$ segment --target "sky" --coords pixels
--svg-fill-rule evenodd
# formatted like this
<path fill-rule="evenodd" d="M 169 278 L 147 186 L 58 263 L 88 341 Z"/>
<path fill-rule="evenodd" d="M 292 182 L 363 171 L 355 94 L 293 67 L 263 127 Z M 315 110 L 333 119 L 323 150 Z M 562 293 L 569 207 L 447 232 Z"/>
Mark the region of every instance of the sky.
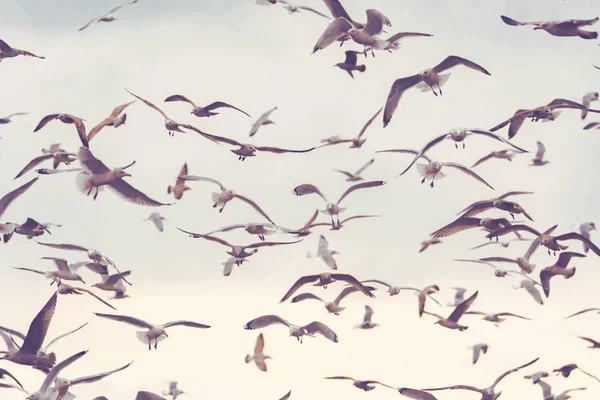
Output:
<path fill-rule="evenodd" d="M 214 134 L 262 145 L 299 149 L 315 146 L 328 136 L 354 137 L 385 101 L 393 81 L 435 65 L 449 55 L 465 57 L 489 70 L 491 77 L 457 66 L 439 98 L 413 89 L 406 92 L 386 129 L 378 117 L 366 134 L 367 141 L 358 151 L 339 144 L 304 154 L 260 154 L 241 163 L 227 145 L 217 145 L 191 132 L 169 137 L 158 113 L 137 101 L 128 108 L 125 126 L 105 129 L 91 142 L 91 151 L 109 167 L 135 162 L 128 182 L 157 201 L 177 203 L 157 209 L 131 204 L 105 190 L 95 201 L 78 192 L 72 174 L 44 176 L 3 214 L 1 222 L 23 222 L 27 217 L 63 225 L 39 239 L 57 243 L 73 243 L 97 249 L 115 261 L 121 270 L 132 270 L 130 298 L 112 302 L 118 312 L 159 324 L 184 318 L 213 326 L 208 330 L 174 327 L 156 351 L 150 351 L 135 338 L 136 328 L 96 317 L 93 313 L 113 311 L 87 296 L 60 296 L 47 341 L 88 321 L 87 327 L 52 346 L 59 360 L 86 349 L 91 351 L 61 374 L 70 379 L 111 370 L 134 360 L 130 368 L 99 382 L 72 388 L 79 399 L 133 399 L 139 389 L 160 393 L 172 379 L 178 381 L 184 397 L 278 399 L 292 389 L 291 399 L 398 398 L 399 393 L 382 387 L 366 394 L 345 382 L 325 381 L 324 376 L 341 375 L 378 380 L 390 385 L 417 388 L 464 384 L 487 386 L 506 370 L 540 357 L 535 365 L 504 380 L 499 387 L 505 399 L 540 399 L 541 389 L 522 379 L 526 372 L 547 371 L 571 362 L 598 376 L 598 355 L 574 335 L 598 337 L 600 322 L 594 313 L 564 321 L 564 317 L 581 309 L 600 306 L 597 295 L 598 259 L 593 253 L 573 263 L 578 270 L 571 280 L 553 279 L 551 295 L 541 307 L 525 291 L 513 289 L 519 278 L 496 278 L 489 267 L 459 263 L 452 259 L 491 256 L 519 257 L 527 250 L 528 243 L 469 250 L 486 239 L 477 229 L 457 234 L 419 254 L 419 244 L 468 204 L 514 190 L 528 190 L 536 194 L 512 198 L 529 211 L 540 231 L 558 223 L 557 233 L 569 232 L 584 222 L 599 221 L 597 206 L 600 199 L 595 176 L 600 136 L 581 127 L 600 117 L 591 113 L 583 123 L 578 112 L 566 110 L 554 123 L 525 122 L 513 142 L 534 153 L 538 139 L 546 145 L 548 166 L 529 167 L 533 154 L 518 154 L 512 162 L 494 159 L 475 168 L 496 190 L 492 190 L 454 169 L 432 189 L 422 184 L 415 169 L 397 178 L 411 158 L 400 154 L 373 154 L 380 149 L 422 147 L 428 140 L 455 127 L 490 129 L 520 109 L 537 107 L 559 97 L 580 101 L 584 94 L 599 90 L 600 76 L 588 63 L 599 63 L 598 41 L 554 37 L 530 27 L 509 27 L 500 20 L 502 14 L 521 21 L 595 18 L 600 9 L 594 0 L 427 1 L 372 0 L 367 5 L 384 13 L 393 22 L 387 33 L 406 31 L 430 33 L 434 37 L 405 39 L 398 51 L 358 60 L 368 68 L 353 79 L 333 65 L 343 60 L 345 49 L 362 49 L 351 42 L 310 54 L 329 21 L 306 11 L 290 16 L 281 6 L 259 7 L 253 0 L 193 1 L 142 0 L 117 12 L 115 22 L 76 29 L 118 4 L 107 0 L 9 0 L 2 4 L 1 40 L 47 58 L 12 58 L 0 63 L 0 113 L 29 112 L 0 127 L 0 195 L 34 178 L 35 171 L 13 180 L 23 166 L 53 142 L 74 153 L 80 145 L 73 127 L 53 121 L 36 134 L 33 129 L 45 114 L 65 112 L 84 118 L 88 131 L 120 104 L 133 100 L 124 88 L 159 105 L 171 118 Z M 343 201 L 347 209 L 340 217 L 371 213 L 382 217 L 349 222 L 341 231 L 316 230 L 299 244 L 262 249 L 227 278 L 221 273 L 227 250 L 218 244 L 188 237 L 175 228 L 204 233 L 232 224 L 262 221 L 252 208 L 233 199 L 221 214 L 210 207 L 214 185 L 194 181 L 180 202 L 166 193 L 185 161 L 190 174 L 208 176 L 257 202 L 276 223 L 293 229 L 303 225 L 323 202 L 317 196 L 295 197 L 291 189 L 302 183 L 314 183 L 331 199 L 337 199 L 350 185 L 334 169 L 354 171 L 374 156 L 376 162 L 362 174 L 368 180 L 386 180 L 385 186 L 356 192 Z M 472 310 L 519 313 L 532 321 L 511 319 L 497 327 L 474 316 L 463 317 L 470 329 L 459 333 L 434 325 L 435 318 L 419 318 L 411 291 L 392 297 L 380 288 L 374 300 L 355 293 L 344 300 L 341 316 L 329 315 L 319 303 L 277 304 L 298 277 L 329 270 L 319 258 L 307 258 L 307 251 L 315 252 L 321 232 L 337 252 L 339 270 L 361 279 L 380 279 L 393 284 L 420 288 L 436 283 L 442 290 L 434 296 L 443 306 L 453 298 L 452 286 L 480 292 Z M 66 257 L 69 262 L 83 261 L 86 255 L 46 248 L 19 235 L 1 246 L 0 324 L 24 331 L 54 290 L 39 276 L 11 268 L 53 269 L 44 256 Z M 298 325 L 321 320 L 336 331 L 340 342 L 308 338 L 300 346 L 281 325 L 264 328 L 267 374 L 243 362 L 260 332 L 241 329 L 246 322 L 263 314 L 277 314 Z M 485 138 L 469 137 L 464 150 L 443 142 L 428 153 L 433 159 L 470 165 L 483 155 L 506 146 Z M 183 94 L 203 105 L 221 99 L 251 114 L 251 118 L 233 110 L 223 110 L 216 117 L 197 119 L 185 103 L 162 103 L 168 95 Z M 547 380 L 556 394 L 570 388 L 588 387 L 573 398 L 598 399 L 600 384 L 576 371 L 568 379 L 553 376 Z M 28 367 L 0 361 L 31 393 L 40 387 L 44 375 Z M 271 125 L 263 127 L 253 139 L 247 139 L 251 124 L 265 111 L 276 106 Z M 353 330 L 369 304 L 380 327 L 369 331 Z M 366 1 L 344 0 L 344 6 L 355 20 L 364 21 Z M 473 367 L 469 345 L 488 342 L 490 351 Z M 304 287 L 327 300 L 336 298 L 342 283 L 323 288 Z M 475 392 L 437 392 L 439 400 L 479 399 Z M 556 262 L 543 248 L 531 258 L 538 270 Z M 163 234 L 143 219 L 156 210 L 166 218 Z M 239 245 L 258 241 L 242 231 L 220 236 Z M 448 316 L 452 309 L 428 302 L 428 310 Z M 2 400 L 24 399 L 21 392 L 4 390 Z M 302 4 L 327 12 L 320 0 L 304 0 Z M 88 284 L 100 280 L 91 271 L 81 272 Z M 292 237 L 277 233 L 268 239 L 287 242 Z M 569 250 L 582 251 L 580 243 L 570 242 Z M 493 210 L 488 216 L 506 216 Z"/>

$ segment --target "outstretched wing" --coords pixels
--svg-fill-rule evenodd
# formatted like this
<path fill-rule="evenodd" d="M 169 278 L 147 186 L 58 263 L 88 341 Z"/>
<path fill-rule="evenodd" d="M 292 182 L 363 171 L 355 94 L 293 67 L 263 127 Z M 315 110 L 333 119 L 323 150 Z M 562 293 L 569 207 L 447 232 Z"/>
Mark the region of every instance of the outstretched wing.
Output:
<path fill-rule="evenodd" d="M 454 67 L 458 65 L 463 65 L 469 68 L 483 73 L 487 75 L 492 75 L 488 71 L 479 65 L 467 59 L 456 56 L 449 56 L 433 68 L 434 72 L 440 73 L 446 70 Z"/>
<path fill-rule="evenodd" d="M 457 163 L 447 162 L 446 162 L 442 165 L 448 167 L 455 168 L 470 176 L 474 178 L 478 181 L 484 184 L 493 190 L 496 190 L 480 176 L 476 173 L 467 167 L 463 165 Z"/>
<path fill-rule="evenodd" d="M 117 369 L 107 372 L 97 374 L 79 378 L 70 380 L 71 384 L 74 385 L 85 383 L 89 383 L 96 382 L 110 375 L 123 370 L 129 367 L 133 362 L 133 361 Z"/>
<path fill-rule="evenodd" d="M 10 192 L 3 196 L 0 200 L 0 218 L 6 210 L 9 205 L 16 199 L 24 193 L 37 181 L 39 177 L 36 177 L 25 184 Z"/>
<path fill-rule="evenodd" d="M 304 276 L 298 279 L 291 287 L 282 298 L 279 303 L 283 303 L 285 301 L 295 293 L 299 288 L 308 283 L 314 282 L 318 280 L 319 279 L 319 275 L 307 275 L 309 276 Z"/>
<path fill-rule="evenodd" d="M 57 293 L 55 292 L 36 316 L 31 323 L 25 339 L 20 351 L 29 354 L 36 355 L 41 348 L 54 314 L 57 301 Z"/>
<path fill-rule="evenodd" d="M 384 114 L 383 121 L 384 127 L 388 125 L 395 111 L 404 92 L 408 89 L 422 81 L 419 73 L 408 77 L 397 79 L 393 84 L 388 95 L 384 109 Z"/>
<path fill-rule="evenodd" d="M 339 199 L 337 203 L 339 205 L 345 197 L 346 197 L 353 192 L 360 189 L 364 189 L 368 188 L 381 186 L 385 184 L 387 182 L 383 181 L 367 181 L 369 182 L 365 182 L 354 185 L 347 189 L 342 195 Z"/>
<path fill-rule="evenodd" d="M 153 325 L 147 322 L 137 318 L 127 316 L 110 314 L 94 313 L 99 317 L 113 320 L 135 326 L 148 329 L 152 329 Z"/>

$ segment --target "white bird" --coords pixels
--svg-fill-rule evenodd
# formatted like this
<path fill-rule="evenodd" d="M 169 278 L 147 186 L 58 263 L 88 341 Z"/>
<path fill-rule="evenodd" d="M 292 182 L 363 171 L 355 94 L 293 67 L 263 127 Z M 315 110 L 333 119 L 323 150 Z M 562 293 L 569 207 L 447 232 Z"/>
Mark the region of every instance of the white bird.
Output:
<path fill-rule="evenodd" d="M 414 291 L 418 298 L 418 309 L 419 317 L 421 317 L 424 311 L 427 296 L 436 303 L 441 306 L 441 304 L 430 295 L 436 293 L 440 290 L 439 285 L 429 285 L 422 289 L 415 288 L 411 287 L 402 287 L 391 285 L 387 283 L 380 280 L 373 279 L 369 280 L 362 281 L 362 283 L 377 283 L 388 287 L 388 292 L 390 296 L 394 296 L 398 294 L 403 290 L 409 290 Z"/>
<path fill-rule="evenodd" d="M 172 400 L 174 400 L 180 395 L 186 393 L 177 387 L 178 383 L 179 382 L 173 381 L 172 381 L 167 383 L 169 383 L 169 391 L 165 392 L 163 392 L 163 395 L 168 395 L 172 396 Z"/>
<path fill-rule="evenodd" d="M 244 262 L 248 262 L 249 260 L 245 258 L 243 259 L 239 259 L 239 260 L 235 257 L 229 257 L 226 262 L 222 264 L 223 266 L 223 276 L 230 276 L 232 272 L 234 265 L 236 265 L 241 266 Z"/>
<path fill-rule="evenodd" d="M 457 329 L 460 331 L 468 330 L 468 326 L 460 325 L 458 322 L 463 315 L 471 306 L 477 297 L 479 291 L 477 291 L 464 301 L 455 307 L 452 313 L 446 318 L 442 317 L 442 316 L 425 311 L 423 313 L 437 317 L 438 321 L 434 323 L 453 330 Z"/>
<path fill-rule="evenodd" d="M 537 384 L 540 380 L 542 378 L 548 377 L 549 375 L 548 373 L 543 371 L 538 371 L 540 372 L 532 373 L 534 374 L 524 376 L 524 379 L 531 380 L 533 384 Z"/>
<path fill-rule="evenodd" d="M 118 106 L 114 108 L 110 115 L 102 121 L 97 125 L 91 129 L 88 135 L 88 141 L 91 141 L 104 127 L 108 126 L 112 126 L 115 128 L 125 124 L 127 118 L 127 114 L 122 112 L 128 107 L 136 101 L 132 101 Z"/>
<path fill-rule="evenodd" d="M 228 232 L 237 229 L 244 229 L 248 233 L 252 235 L 258 235 L 259 239 L 263 241 L 265 240 L 265 235 L 270 235 L 276 233 L 277 231 L 281 231 L 285 233 L 298 235 L 302 234 L 302 231 L 289 229 L 273 224 L 269 223 L 265 223 L 253 222 L 254 223 L 240 224 L 235 224 L 220 228 L 216 230 L 210 232 L 205 235 L 209 236 L 219 232 Z"/>
<path fill-rule="evenodd" d="M 544 30 L 553 36 L 564 37 L 568 37 L 575 36 L 584 39 L 594 39 L 598 38 L 598 33 L 596 32 L 582 30 L 581 27 L 595 24 L 599 19 L 598 17 L 588 20 L 579 20 L 573 19 L 562 21 L 543 21 L 521 22 L 513 19 L 503 15 L 500 17 L 506 25 L 515 26 L 533 25 L 534 26 L 533 30 Z"/>
<path fill-rule="evenodd" d="M 534 159 L 532 159 L 532 164 L 529 165 L 532 166 L 542 166 L 548 164 L 550 161 L 544 159 L 544 154 L 545 156 L 546 149 L 543 143 L 539 141 L 537 141 L 537 151 Z"/>
<path fill-rule="evenodd" d="M 594 222 L 587 222 L 581 224 L 579 230 L 580 230 L 580 234 L 589 240 L 591 239 L 591 237 L 590 233 L 592 230 L 596 230 L 596 227 Z M 583 243 L 584 251 L 587 254 L 589 250 L 589 246 L 585 243 Z"/>
<path fill-rule="evenodd" d="M 136 95 L 129 91 L 130 90 L 124 89 L 129 93 L 141 101 L 148 106 L 152 108 L 161 114 L 164 119 L 164 125 L 168 132 L 170 136 L 174 136 L 174 132 L 185 132 L 179 128 L 182 124 L 178 123 L 167 116 L 162 110 L 152 103 Z"/>
<path fill-rule="evenodd" d="M 105 265 L 95 262 L 81 262 L 70 264 L 68 264 L 67 260 L 63 258 L 49 257 L 42 257 L 42 259 L 53 260 L 58 270 L 48 271 L 46 272 L 27 268 L 15 267 L 15 269 L 33 272 L 42 275 L 46 278 L 55 281 L 65 280 L 72 281 L 79 281 L 85 284 L 85 282 L 80 274 L 76 272 L 79 268 L 84 267 L 97 274 L 104 275 L 108 274 L 107 268 Z"/>
<path fill-rule="evenodd" d="M 158 342 L 164 340 L 168 335 L 166 332 L 166 328 L 174 326 L 182 326 L 205 329 L 209 328 L 211 326 L 190 321 L 181 320 L 177 321 L 168 322 L 161 325 L 157 325 L 151 324 L 143 320 L 136 318 L 127 316 L 107 314 L 95 313 L 98 316 L 104 318 L 113 320 L 146 329 L 146 331 L 138 331 L 136 335 L 141 342 L 148 345 L 148 349 L 151 350 L 151 342 L 154 341 L 154 348 L 157 349 Z"/>
<path fill-rule="evenodd" d="M 582 105 L 587 109 L 582 109 L 581 114 L 581 119 L 584 120 L 588 114 L 588 110 L 592 101 L 600 101 L 600 94 L 597 92 L 591 92 L 584 95 L 584 96 L 582 100 Z"/>
<path fill-rule="evenodd" d="M 167 219 L 165 218 L 157 212 L 154 212 L 150 214 L 148 218 L 144 219 L 146 221 L 151 221 L 155 226 L 159 232 L 163 232 L 164 230 L 163 222 L 161 222 Z"/>
<path fill-rule="evenodd" d="M 429 393 L 426 392 L 421 390 L 409 388 L 399 388 L 398 390 L 400 394 L 411 399 L 418 400 L 437 400 L 437 398 Z"/>
<path fill-rule="evenodd" d="M 117 19 L 112 15 L 112 14 L 123 7 L 127 5 L 135 4 L 139 0 L 134 0 L 127 3 L 122 4 L 113 8 L 106 13 L 99 17 L 95 18 L 91 20 L 82 27 L 77 30 L 81 31 L 85 29 L 95 22 L 97 23 L 102 22 L 112 22 Z"/>
<path fill-rule="evenodd" d="M 372 322 L 373 309 L 370 306 L 366 305 L 365 306 L 365 313 L 363 317 L 363 321 L 359 324 L 355 325 L 355 329 L 371 329 L 380 325 Z"/>
<path fill-rule="evenodd" d="M 129 367 L 132 363 L 131 361 L 130 363 L 111 371 L 87 376 L 74 379 L 68 379 L 57 377 L 54 380 L 54 386 L 48 390 L 51 393 L 56 393 L 56 397 L 55 400 L 73 400 L 76 396 L 69 392 L 70 388 L 76 385 L 97 382 L 115 373 L 123 370 Z"/>
<path fill-rule="evenodd" d="M 586 255 L 574 252 L 569 252 L 568 251 L 560 253 L 558 260 L 552 265 L 540 271 L 540 280 L 546 297 L 549 297 L 550 291 L 550 282 L 552 278 L 557 275 L 562 275 L 565 279 L 569 279 L 574 276 L 576 269 L 575 267 L 567 268 L 570 262 L 573 257 L 579 258 L 586 257 Z"/>
<path fill-rule="evenodd" d="M 246 363 L 253 361 L 259 369 L 264 372 L 267 372 L 267 366 L 264 360 L 271 359 L 271 357 L 263 353 L 264 345 L 264 340 L 263 333 L 260 333 L 256 340 L 253 354 L 251 356 L 250 354 L 246 355 L 245 360 Z"/>
<path fill-rule="evenodd" d="M 249 135 L 251 137 L 255 135 L 258 131 L 261 126 L 265 125 L 274 124 L 274 122 L 269 118 L 270 114 L 277 110 L 277 107 L 274 107 L 261 115 L 252 126 Z"/>
<path fill-rule="evenodd" d="M 486 354 L 489 348 L 488 344 L 483 343 L 479 343 L 469 347 L 472 351 L 472 365 L 476 364 L 480 357 L 481 353 Z"/>
<path fill-rule="evenodd" d="M 344 288 L 336 298 L 332 301 L 326 301 L 319 297 L 311 293 L 302 293 L 292 298 L 291 302 L 294 303 L 311 299 L 320 301 L 324 304 L 325 308 L 329 313 L 333 313 L 334 315 L 338 315 L 347 307 L 341 307 L 340 303 L 344 298 L 350 294 L 359 291 L 355 287 L 349 286 Z M 366 286 L 367 290 L 371 291 L 376 289 L 372 287 Z"/>
<path fill-rule="evenodd" d="M 264 315 L 250 321 L 244 325 L 244 329 L 251 330 L 263 328 L 272 325 L 279 324 L 287 326 L 289 329 L 289 336 L 296 337 L 299 342 L 302 343 L 302 337 L 305 336 L 314 337 L 314 333 L 319 333 L 327 339 L 334 342 L 338 342 L 337 334 L 330 328 L 321 322 L 315 321 L 303 326 L 295 325 L 290 323 L 286 320 L 276 315 Z"/>
<path fill-rule="evenodd" d="M 543 305 L 544 303 L 541 294 L 536 287 L 542 285 L 534 281 L 530 278 L 520 280 L 519 285 L 513 286 L 513 289 L 518 289 L 522 288 L 525 289 L 538 304 Z"/>
<path fill-rule="evenodd" d="M 494 323 L 494 325 L 498 327 L 500 323 L 506 321 L 506 318 L 501 317 L 513 317 L 525 320 L 532 320 L 529 318 L 525 317 L 512 313 L 508 312 L 492 313 L 487 313 L 479 311 L 468 311 L 463 314 L 468 315 L 483 315 L 482 320 Z"/>
<path fill-rule="evenodd" d="M 130 296 L 126 294 L 127 288 L 123 282 L 128 282 L 124 279 L 131 274 L 131 271 L 124 271 L 123 273 L 119 273 L 108 276 L 104 275 L 101 275 L 102 281 L 91 286 L 106 291 L 111 291 L 115 293 L 114 299 L 120 299 L 125 298 Z"/>
<path fill-rule="evenodd" d="M 180 200 L 182 197 L 185 191 L 191 190 L 191 188 L 185 185 L 185 181 L 181 177 L 188 174 L 188 168 L 187 163 L 185 163 L 180 170 L 179 174 L 177 178 L 174 186 L 168 186 L 167 191 L 168 195 L 169 194 L 173 193 L 175 199 Z"/>
<path fill-rule="evenodd" d="M 360 181 L 365 179 L 361 177 L 362 172 L 367 168 L 374 163 L 374 159 L 371 159 L 354 173 L 351 173 L 346 171 L 338 170 L 333 170 L 340 173 L 346 175 L 347 178 L 346 181 L 351 182 Z"/>
<path fill-rule="evenodd" d="M 552 392 L 552 389 L 550 385 L 544 381 L 538 380 L 536 383 L 542 388 L 544 400 L 567 400 L 572 398 L 568 393 L 574 391 L 586 390 L 586 387 L 570 389 L 562 392 L 558 395 L 554 395 Z"/>
<path fill-rule="evenodd" d="M 370 391 L 374 389 L 376 384 L 396 390 L 396 388 L 380 382 L 373 380 L 358 380 L 350 377 L 344 376 L 330 376 L 323 379 L 334 380 L 349 380 L 353 381 L 353 386 L 354 386 L 364 391 Z"/>
<path fill-rule="evenodd" d="M 321 258 L 325 263 L 329 267 L 334 270 L 338 269 L 337 265 L 337 261 L 336 261 L 333 256 L 339 253 L 337 251 L 329 249 L 329 244 L 326 238 L 322 235 L 320 235 L 316 257 Z M 313 257 L 313 254 L 310 252 L 306 254 L 309 258 Z"/>
<path fill-rule="evenodd" d="M 58 152 L 50 153 L 41 155 L 34 158 L 16 175 L 14 179 L 18 179 L 19 178 L 44 161 L 52 159 L 53 163 L 53 169 L 56 169 L 62 163 L 69 165 L 77 159 L 75 154 L 60 151 Z"/>
<path fill-rule="evenodd" d="M 290 15 L 294 14 L 300 11 L 300 10 L 304 10 L 312 12 L 327 19 L 331 19 L 330 17 L 310 7 L 302 6 L 295 5 L 286 0 L 257 0 L 255 4 L 262 5 L 272 5 L 277 3 L 282 4 L 284 8 L 288 11 Z"/>
<path fill-rule="evenodd" d="M 452 287 L 451 289 L 455 290 L 455 294 L 453 300 L 453 301 L 448 303 L 447 306 L 451 307 L 455 307 L 461 303 L 465 300 L 464 297 L 465 294 L 467 289 L 460 287 Z"/>

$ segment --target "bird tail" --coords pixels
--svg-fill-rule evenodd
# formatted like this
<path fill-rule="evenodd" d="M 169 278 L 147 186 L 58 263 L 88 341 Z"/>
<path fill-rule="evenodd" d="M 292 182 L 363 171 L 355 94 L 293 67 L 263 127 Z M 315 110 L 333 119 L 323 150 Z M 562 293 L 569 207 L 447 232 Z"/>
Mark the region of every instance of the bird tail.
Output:
<path fill-rule="evenodd" d="M 367 71 L 366 70 L 366 66 L 364 65 L 361 65 L 357 66 L 358 71 L 363 72 Z"/>
<path fill-rule="evenodd" d="M 136 331 L 136 335 L 138 339 L 138 340 L 147 345 L 149 342 L 149 340 L 146 334 L 148 332 L 144 331 L 138 331 L 137 333 Z"/>
<path fill-rule="evenodd" d="M 77 174 L 76 179 L 76 185 L 79 191 L 86 194 L 92 189 L 91 180 L 91 176 L 86 172 L 81 172 Z M 102 192 L 103 188 L 101 185 L 98 189 Z"/>
<path fill-rule="evenodd" d="M 211 195 L 212 200 L 214 203 L 218 203 L 219 198 L 220 200 L 220 195 L 222 194 L 213 192 Z"/>
<path fill-rule="evenodd" d="M 246 354 L 245 361 L 247 363 L 248 363 L 252 361 L 252 356 L 248 354 L 247 356 Z"/>
<path fill-rule="evenodd" d="M 416 163 L 416 168 L 419 174 L 424 177 L 427 175 L 427 169 L 428 165 L 426 164 L 420 163 Z"/>
<path fill-rule="evenodd" d="M 452 73 L 448 73 L 446 74 L 440 74 L 439 77 L 439 86 L 444 86 L 445 84 L 448 80 L 451 74 Z"/>
<path fill-rule="evenodd" d="M 597 32 L 593 32 L 587 31 L 579 30 L 579 37 L 585 39 L 596 39 L 598 38 L 598 34 Z"/>
<path fill-rule="evenodd" d="M 565 276 L 564 274 L 565 279 L 569 279 L 574 276 L 574 275 L 576 271 L 576 267 L 572 267 L 574 268 L 567 268 L 565 271 Z"/>
<path fill-rule="evenodd" d="M 61 397 L 60 396 L 61 400 L 73 400 L 77 397 L 69 392 L 66 393 L 66 394 Z"/>
<path fill-rule="evenodd" d="M 37 355 L 35 363 L 34 368 L 46 372 L 44 373 L 48 373 L 54 366 L 56 362 L 56 357 L 55 353 L 52 353 L 48 354 L 39 354 Z"/>

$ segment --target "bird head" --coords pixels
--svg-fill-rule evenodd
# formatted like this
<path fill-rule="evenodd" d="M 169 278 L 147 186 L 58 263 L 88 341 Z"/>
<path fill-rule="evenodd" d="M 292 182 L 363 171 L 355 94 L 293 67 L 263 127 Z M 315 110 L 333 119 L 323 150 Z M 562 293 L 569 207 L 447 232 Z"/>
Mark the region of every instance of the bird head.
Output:
<path fill-rule="evenodd" d="M 163 328 L 160 330 L 161 336 L 164 336 L 168 338 L 169 336 L 166 332 L 164 328 Z"/>
<path fill-rule="evenodd" d="M 128 172 L 121 170 L 116 170 L 115 172 L 115 176 L 118 178 L 131 177 L 131 173 L 130 175 Z"/>
<path fill-rule="evenodd" d="M 77 281 L 79 281 L 83 283 L 84 284 L 86 284 L 84 280 L 80 275 L 76 275 L 77 279 Z"/>

